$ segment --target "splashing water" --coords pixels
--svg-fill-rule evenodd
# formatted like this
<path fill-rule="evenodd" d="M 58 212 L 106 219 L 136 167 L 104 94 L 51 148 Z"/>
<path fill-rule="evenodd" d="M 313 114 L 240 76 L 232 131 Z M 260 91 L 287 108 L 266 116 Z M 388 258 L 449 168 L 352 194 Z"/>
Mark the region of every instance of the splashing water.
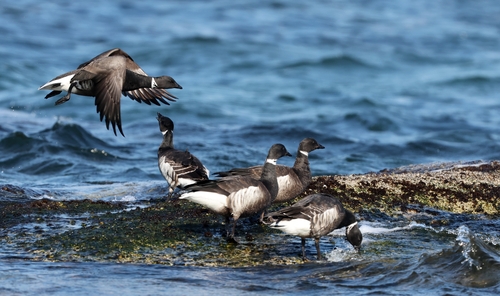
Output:
<path fill-rule="evenodd" d="M 470 267 L 474 267 L 478 270 L 482 269 L 479 262 L 473 258 L 477 250 L 475 245 L 471 242 L 471 238 L 473 235 L 468 227 L 462 224 L 457 230 L 457 234 L 456 241 L 458 245 L 462 248 L 461 252 L 464 258 L 464 260 L 460 263 L 464 264 L 468 263 Z"/>

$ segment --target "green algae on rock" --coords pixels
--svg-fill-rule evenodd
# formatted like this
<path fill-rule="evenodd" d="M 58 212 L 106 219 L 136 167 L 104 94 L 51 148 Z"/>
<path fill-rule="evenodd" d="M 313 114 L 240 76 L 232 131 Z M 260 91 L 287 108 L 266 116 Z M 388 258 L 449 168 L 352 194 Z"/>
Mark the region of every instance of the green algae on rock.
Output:
<path fill-rule="evenodd" d="M 85 200 L 73 201 L 35 200 L 22 203 L 9 200 L 0 203 L 0 243 L 14 249 L 13 253 L 23 253 L 32 260 L 63 261 L 102 261 L 173 265 L 228 266 L 279 265 L 302 263 L 297 251 L 283 245 L 283 241 L 296 239 L 287 238 L 263 225 L 259 225 L 246 220 L 237 229 L 240 245 L 228 244 L 224 236 L 225 228 L 220 217 L 195 204 L 174 199 L 165 201 L 160 198 L 136 206 L 129 203 Z M 338 196 L 347 208 L 357 211 L 361 216 L 411 213 L 422 210 L 415 205 L 459 213 L 499 215 L 500 164 L 496 162 L 466 165 L 414 167 L 361 175 L 315 177 L 307 190 L 301 197 L 311 193 L 322 192 Z M 448 222 L 432 219 L 427 221 L 435 226 Z M 19 190 L 6 188 L 7 194 L 18 194 Z"/>
<path fill-rule="evenodd" d="M 26 216 L 30 219 L 18 220 L 19 224 L 36 224 L 46 226 L 25 227 L 21 227 L 21 231 L 11 232 L 4 236 L 0 234 L 0 239 L 25 249 L 32 260 L 53 261 L 105 261 L 154 264 L 179 265 L 228 266 L 248 266 L 270 259 L 265 244 L 256 244 L 252 242 L 253 238 L 249 235 L 238 246 L 230 245 L 222 235 L 225 231 L 219 217 L 195 204 L 174 200 L 163 201 L 161 200 L 151 201 L 147 207 L 137 207 L 127 211 L 122 203 L 108 203 L 118 210 L 110 211 L 106 206 L 101 213 L 88 214 L 104 202 L 86 200 L 78 202 L 79 206 L 75 207 L 73 201 L 38 200 L 21 207 L 6 206 L 7 212 L 17 212 L 16 216 Z M 76 224 L 66 220 L 66 225 L 55 228 L 51 218 L 69 212 L 74 215 L 73 219 L 84 216 L 84 223 L 80 223 L 78 227 L 69 227 Z M 240 234 L 245 232 L 250 228 L 254 228 L 249 232 L 265 237 L 264 233 L 269 231 L 266 226 L 245 224 L 244 229 L 239 229 Z M 81 208 L 78 216 L 74 208 Z M 31 215 L 26 209 L 33 209 Z"/>

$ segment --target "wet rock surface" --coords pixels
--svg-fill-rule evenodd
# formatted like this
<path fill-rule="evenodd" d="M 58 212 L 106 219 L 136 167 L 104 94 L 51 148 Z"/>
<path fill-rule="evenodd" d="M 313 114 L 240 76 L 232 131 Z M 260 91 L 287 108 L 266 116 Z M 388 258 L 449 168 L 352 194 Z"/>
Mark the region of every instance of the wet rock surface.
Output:
<path fill-rule="evenodd" d="M 239 222 L 236 235 L 239 244 L 228 243 L 225 238 L 225 226 L 222 218 L 195 204 L 176 199 L 166 200 L 163 196 L 137 206 L 126 203 L 85 200 L 73 201 L 59 201 L 43 199 L 21 203 L 15 201 L 15 195 L 25 194 L 21 188 L 3 185 L 1 194 L 8 194 L 8 199 L 0 204 L 0 240 L 4 247 L 4 253 L 33 260 L 64 261 L 103 261 L 206 266 L 250 266 L 260 264 L 294 264 L 302 262 L 298 249 L 280 246 L 299 239 L 280 235 L 266 226 L 255 223 L 249 218 Z M 374 218 L 381 214 L 386 219 L 392 216 L 403 216 L 409 213 L 416 214 L 425 212 L 425 219 L 442 211 L 469 214 L 483 214 L 494 217 L 499 215 L 500 173 L 500 164 L 496 162 L 482 163 L 417 166 L 360 175 L 316 177 L 305 193 L 296 200 L 308 194 L 319 192 L 329 193 L 340 198 L 346 207 L 354 211 L 361 219 Z M 448 222 L 430 218 L 430 224 L 439 225 Z"/>
<path fill-rule="evenodd" d="M 414 166 L 359 175 L 339 176 L 322 176 L 314 178 L 314 181 L 308 189 L 306 193 L 322 192 L 332 194 L 340 198 L 346 206 L 356 211 L 363 209 L 377 209 L 387 212 L 391 212 L 399 210 L 404 211 L 408 205 L 414 204 L 457 213 L 499 215 L 500 204 L 500 162 L 485 162 L 424 165 Z"/>

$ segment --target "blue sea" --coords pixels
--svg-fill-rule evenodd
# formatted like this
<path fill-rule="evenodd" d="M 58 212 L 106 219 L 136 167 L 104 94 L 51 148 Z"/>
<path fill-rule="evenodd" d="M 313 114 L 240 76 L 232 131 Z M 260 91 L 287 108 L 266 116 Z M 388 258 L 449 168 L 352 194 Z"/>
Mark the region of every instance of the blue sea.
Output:
<path fill-rule="evenodd" d="M 0 185 L 18 186 L 26 192 L 19 203 L 42 198 L 61 200 L 87 199 L 134 203 L 163 197 L 168 185 L 158 170 L 156 153 L 162 138 L 156 118 L 157 111 L 175 121 L 175 146 L 194 153 L 213 172 L 263 163 L 270 145 L 280 142 L 294 153 L 303 138 L 312 137 L 327 148 L 309 153 L 313 175 L 360 174 L 415 164 L 500 159 L 500 6 L 498 1 L 425 0 L 421 1 L 342 1 L 338 0 L 208 1 L 64 1 L 6 0 L 0 6 Z M 0 246 L 0 295 L 135 295 L 232 293 L 237 294 L 320 294 L 349 293 L 353 295 L 497 295 L 500 291 L 500 220 L 490 217 L 439 212 L 451 223 L 437 227 L 424 218 L 402 220 L 366 218 L 360 223 L 365 238 L 361 255 L 352 254 L 349 245 L 337 244 L 335 250 L 326 238 L 321 249 L 327 252 L 327 262 L 310 262 L 293 266 L 211 267 L 120 264 L 109 262 L 42 262 L 19 259 Z M 106 50 L 117 47 L 123 49 L 151 76 L 171 75 L 183 88 L 170 91 L 180 99 L 168 106 L 149 106 L 121 97 L 121 114 L 125 137 L 114 135 L 99 119 L 93 98 L 74 95 L 64 105 L 54 106 L 56 98 L 43 99 L 48 92 L 37 88 Z M 341 240 L 342 234 L 333 234 L 329 240 Z M 279 161 L 292 166 L 293 158 Z M 0 193 L 0 205 L 9 198 Z M 309 244 L 307 252 L 314 252 L 314 244 Z"/>

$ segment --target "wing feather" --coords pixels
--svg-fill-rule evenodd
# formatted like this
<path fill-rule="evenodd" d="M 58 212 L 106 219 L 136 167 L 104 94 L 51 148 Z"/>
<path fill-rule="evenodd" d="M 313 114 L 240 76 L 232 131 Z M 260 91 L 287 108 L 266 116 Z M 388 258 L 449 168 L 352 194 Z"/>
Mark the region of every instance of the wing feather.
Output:
<path fill-rule="evenodd" d="M 101 121 L 104 119 L 108 130 L 110 122 L 116 136 L 116 125 L 123 136 L 123 132 L 121 122 L 120 108 L 121 88 L 122 88 L 125 71 L 115 70 L 112 74 L 108 73 L 105 73 L 96 77 L 94 81 L 95 85 L 95 101 L 96 109 L 100 116 Z"/>

